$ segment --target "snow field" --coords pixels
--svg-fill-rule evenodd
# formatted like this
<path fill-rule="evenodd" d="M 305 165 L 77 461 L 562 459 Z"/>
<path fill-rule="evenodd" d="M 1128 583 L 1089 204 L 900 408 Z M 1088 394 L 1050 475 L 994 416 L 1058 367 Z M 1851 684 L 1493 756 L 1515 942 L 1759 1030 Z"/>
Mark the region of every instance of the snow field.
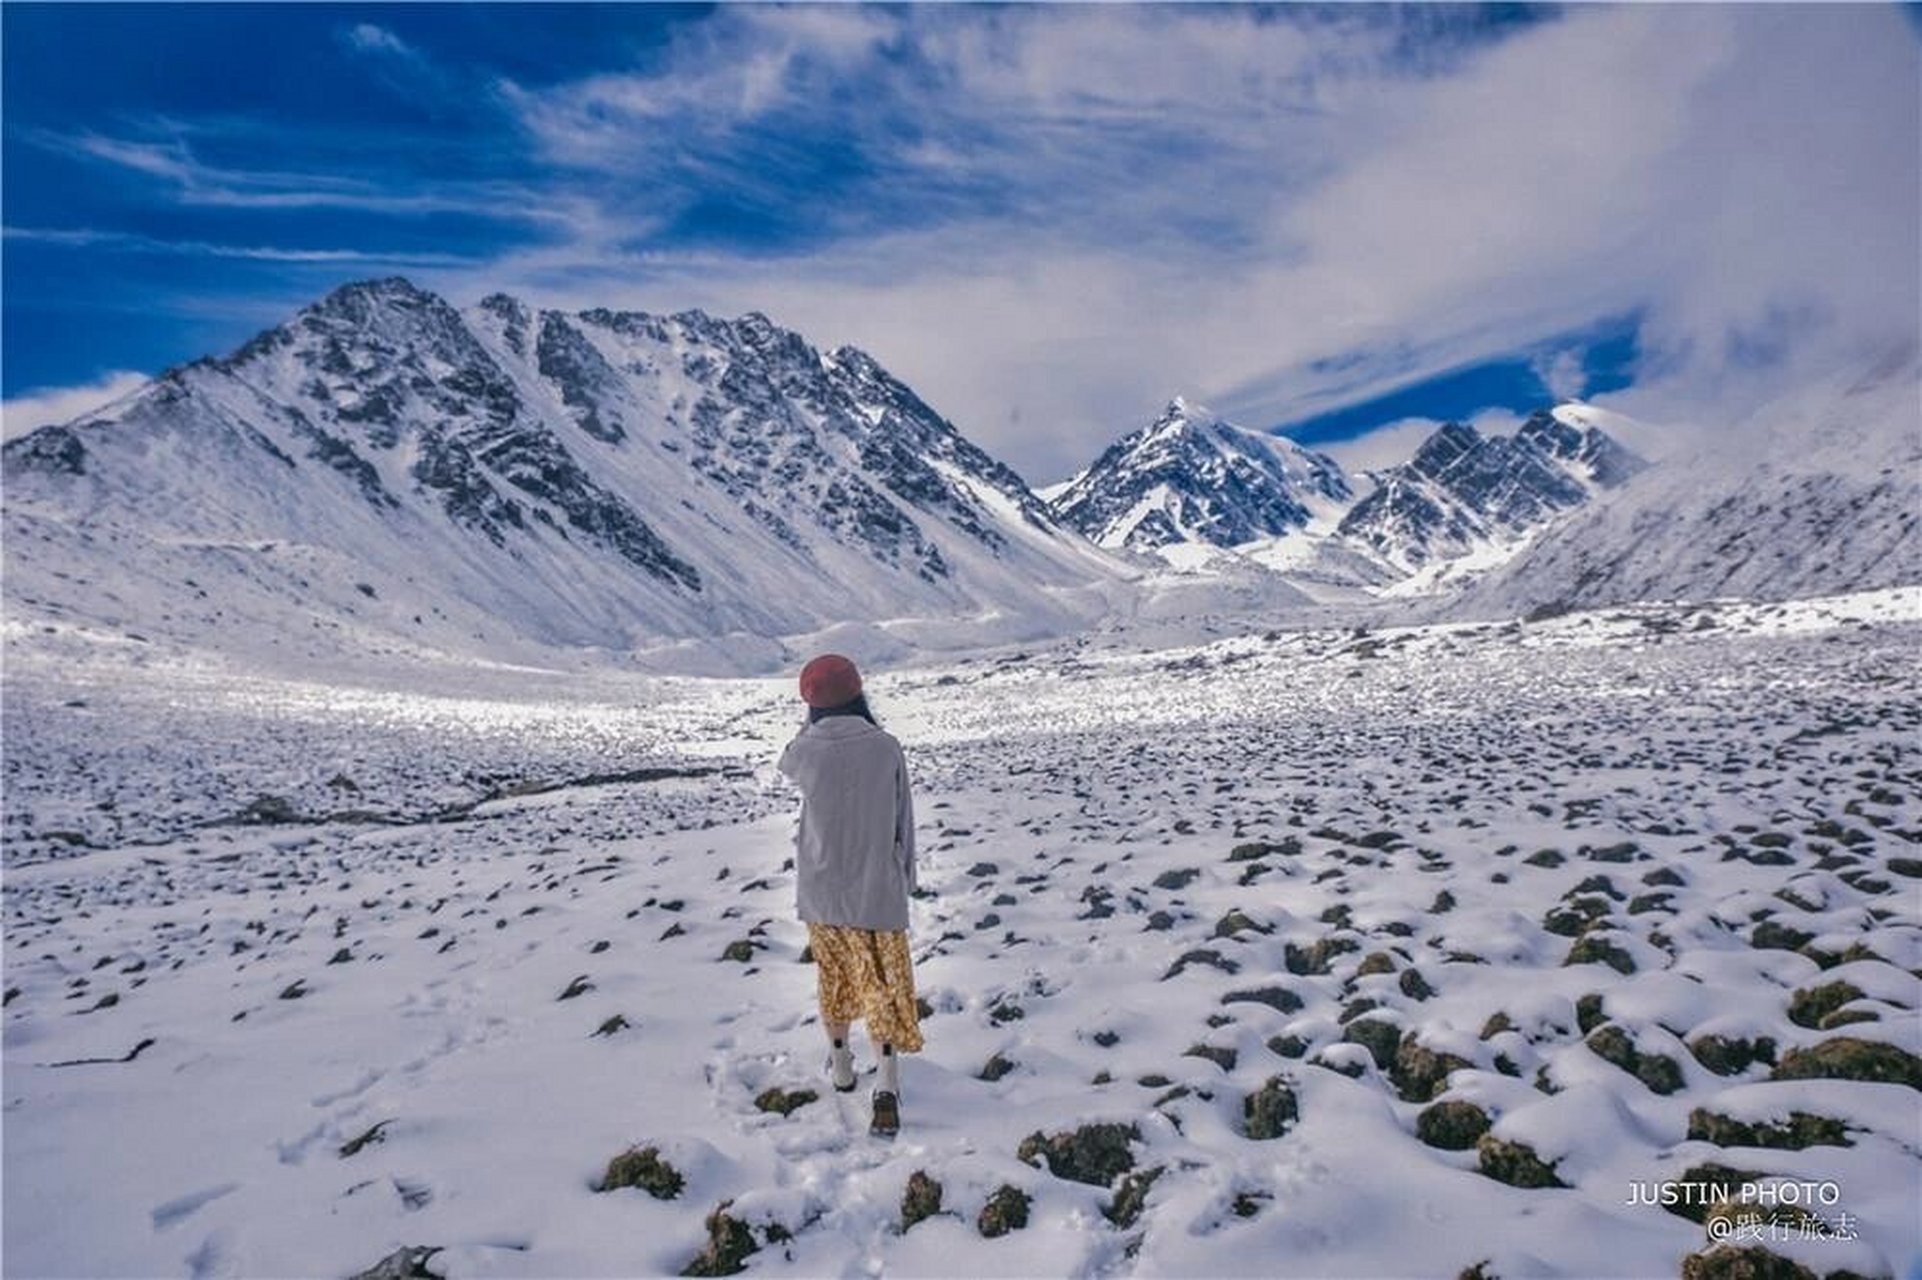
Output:
<path fill-rule="evenodd" d="M 1168 650 L 1086 641 L 875 675 L 876 709 L 910 749 L 926 863 L 912 931 L 929 1049 L 903 1064 L 905 1130 L 893 1144 L 867 1137 L 865 1094 L 829 1090 L 786 860 L 792 799 L 766 767 L 797 719 L 787 683 L 449 674 L 430 693 L 175 679 L 105 656 L 90 664 L 8 655 L 4 1269 L 16 1275 L 351 1275 L 408 1244 L 439 1247 L 430 1265 L 449 1276 L 676 1274 L 698 1255 L 717 1204 L 752 1230 L 751 1272 L 802 1275 L 1456 1275 L 1669 1275 L 1709 1241 L 1704 1225 L 1630 1198 L 1701 1163 L 1837 1185 L 1857 1238 L 1769 1245 L 1821 1272 L 1904 1275 L 1922 1255 L 1914 1081 L 1785 1078 L 1698 1046 L 1773 1040 L 1773 1061 L 1842 1037 L 1922 1052 L 1922 931 L 1913 610 L 1890 594 L 1803 605 L 1622 609 L 1523 626 L 1281 633 Z M 1098 1123 L 1134 1125 L 1133 1173 L 1161 1168 L 1132 1223 L 1111 1221 L 1120 1184 L 1088 1185 L 1017 1157 L 1023 1138 Z M 1470 1103 L 1567 1186 L 1513 1186 L 1488 1175 L 1486 1152 L 1424 1142 L 1422 1116 L 1436 1101 Z M 593 1189 L 612 1156 L 651 1144 L 686 1180 L 678 1198 Z M 1694 1136 L 1697 1110 L 1768 1137 L 1800 1114 L 1838 1125 L 1847 1141 L 1765 1146 Z M 1298 1113 L 1279 1138 L 1248 1137 L 1245 1100 L 1279 1077 Z M 987 1239 L 976 1219 L 1004 1183 L 1033 1198 L 1026 1227 Z M 942 1183 L 943 1211 L 901 1232 L 901 1194 L 917 1169 Z M 785 1117 L 755 1105 L 769 1088 L 817 1093 Z M 608 782 L 653 763 L 718 772 Z M 289 801 L 244 825 L 232 819 L 261 795 Z M 352 803 L 359 821 L 312 820 Z"/>

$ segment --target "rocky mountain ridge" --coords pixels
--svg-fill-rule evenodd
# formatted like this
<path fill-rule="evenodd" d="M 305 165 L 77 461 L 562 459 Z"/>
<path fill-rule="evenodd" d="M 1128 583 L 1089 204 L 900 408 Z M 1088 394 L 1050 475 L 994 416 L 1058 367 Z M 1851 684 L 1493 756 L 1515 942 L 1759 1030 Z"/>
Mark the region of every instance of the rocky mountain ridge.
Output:
<path fill-rule="evenodd" d="M 65 616 L 206 636 L 245 622 L 268 639 L 292 626 L 385 633 L 403 645 L 496 647 L 503 641 L 610 649 L 738 635 L 744 644 L 854 622 L 963 616 L 1001 617 L 1016 631 L 1098 608 L 1080 597 L 1129 573 L 1059 526 L 1013 471 L 978 448 L 863 351 L 821 351 L 762 316 L 541 311 L 499 293 L 464 311 L 400 278 L 346 285 L 228 355 L 180 366 L 107 410 L 32 433 L 6 446 L 9 593 Z"/>
<path fill-rule="evenodd" d="M 1125 435 L 1050 499 L 1058 518 L 1106 547 L 1184 557 L 1197 548 L 1239 548 L 1285 573 L 1331 574 L 1358 586 L 1378 586 L 1462 557 L 1508 551 L 1555 518 L 1630 480 L 1647 465 L 1572 403 L 1538 411 L 1511 437 L 1484 435 L 1471 425 L 1452 421 L 1439 427 L 1406 463 L 1352 478 L 1331 458 L 1274 435 L 1239 427 L 1177 397 L 1151 425 Z"/>

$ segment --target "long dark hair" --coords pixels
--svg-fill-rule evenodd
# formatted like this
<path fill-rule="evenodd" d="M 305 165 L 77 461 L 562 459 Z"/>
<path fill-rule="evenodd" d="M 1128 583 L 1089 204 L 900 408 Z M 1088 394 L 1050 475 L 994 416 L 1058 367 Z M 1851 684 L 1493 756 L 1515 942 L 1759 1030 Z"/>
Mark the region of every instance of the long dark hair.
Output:
<path fill-rule="evenodd" d="M 858 716 L 879 727 L 863 693 L 848 701 L 831 707 L 815 707 L 810 709 L 807 722 L 812 724 L 827 718 L 839 716 Z"/>

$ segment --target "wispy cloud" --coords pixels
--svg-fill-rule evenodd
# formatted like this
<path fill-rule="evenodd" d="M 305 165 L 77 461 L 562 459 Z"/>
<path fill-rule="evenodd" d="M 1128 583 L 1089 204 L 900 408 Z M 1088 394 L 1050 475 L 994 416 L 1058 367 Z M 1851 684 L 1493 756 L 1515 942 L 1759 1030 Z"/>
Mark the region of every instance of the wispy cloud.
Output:
<path fill-rule="evenodd" d="M 1584 364 L 1584 353 L 1578 349 L 1563 349 L 1538 355 L 1533 362 L 1534 371 L 1546 390 L 1557 400 L 1578 399 L 1587 388 L 1587 374 Z"/>
<path fill-rule="evenodd" d="M 24 141 L 167 183 L 181 204 L 261 211 L 332 209 L 395 216 L 459 213 L 503 221 L 545 221 L 551 216 L 538 191 L 518 181 L 492 180 L 425 182 L 413 177 L 390 180 L 344 176 L 338 169 L 282 170 L 218 165 L 201 160 L 183 131 L 155 139 L 115 137 L 93 132 L 69 134 L 41 131 L 24 134 Z M 171 123 L 155 121 L 154 129 L 172 129 Z"/>
<path fill-rule="evenodd" d="M 43 425 L 68 422 L 134 391 L 148 383 L 146 375 L 130 371 L 115 371 L 91 383 L 74 387 L 44 389 L 0 403 L 0 439 L 10 440 Z"/>
<path fill-rule="evenodd" d="M 420 57 L 417 51 L 391 31 L 374 23 L 362 22 L 345 29 L 342 36 L 351 48 L 362 52 L 414 60 Z"/>
<path fill-rule="evenodd" d="M 294 248 L 228 245 L 188 240 L 166 240 L 120 232 L 89 229 L 56 229 L 6 226 L 0 233 L 5 239 L 82 249 L 107 248 L 129 252 L 300 264 L 378 264 L 450 267 L 474 265 L 474 258 L 431 251 L 324 248 Z"/>

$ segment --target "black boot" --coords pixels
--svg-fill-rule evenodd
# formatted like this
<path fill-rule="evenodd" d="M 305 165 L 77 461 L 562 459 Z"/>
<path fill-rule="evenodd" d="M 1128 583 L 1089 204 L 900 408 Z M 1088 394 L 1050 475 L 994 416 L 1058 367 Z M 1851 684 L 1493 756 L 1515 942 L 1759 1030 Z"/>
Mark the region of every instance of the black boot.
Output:
<path fill-rule="evenodd" d="M 870 1131 L 874 1136 L 892 1138 L 899 1132 L 900 1118 L 898 1097 L 896 1093 L 884 1089 L 875 1091 L 873 1098 L 873 1115 Z"/>

